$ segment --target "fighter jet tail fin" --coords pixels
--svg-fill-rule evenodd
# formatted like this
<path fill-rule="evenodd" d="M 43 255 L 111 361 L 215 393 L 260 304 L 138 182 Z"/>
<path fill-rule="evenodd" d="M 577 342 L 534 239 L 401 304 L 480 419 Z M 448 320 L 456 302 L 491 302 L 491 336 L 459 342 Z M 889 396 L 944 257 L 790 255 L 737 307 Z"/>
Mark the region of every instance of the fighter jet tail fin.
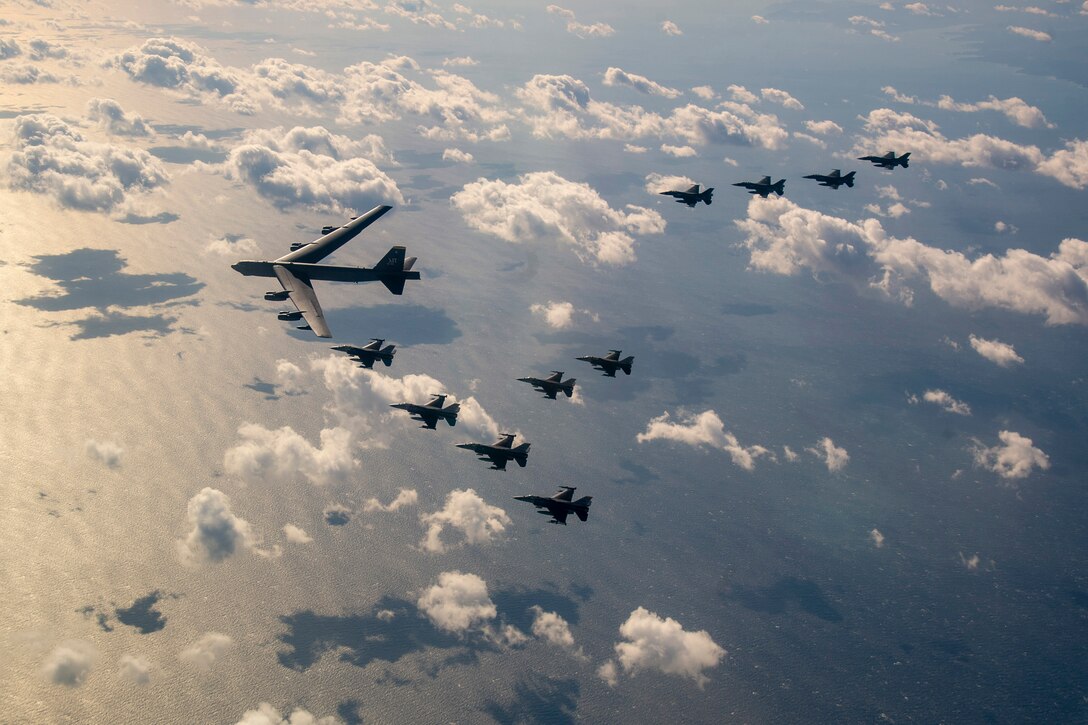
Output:
<path fill-rule="evenodd" d="M 707 188 L 703 193 L 701 199 L 709 206 L 712 202 L 712 194 L 715 188 Z"/>
<path fill-rule="evenodd" d="M 627 375 L 631 375 L 632 366 L 634 358 L 633 356 L 630 356 L 619 362 L 619 368 Z"/>
<path fill-rule="evenodd" d="M 561 387 L 566 397 L 571 398 L 573 395 L 574 386 L 576 379 L 572 378 L 563 383 Z"/>
<path fill-rule="evenodd" d="M 910 152 L 906 152 L 900 157 L 896 160 L 905 168 L 909 167 L 909 162 Z"/>
<path fill-rule="evenodd" d="M 513 449 L 513 457 L 520 467 L 526 467 L 527 463 L 527 455 L 530 447 L 530 443 L 524 443 Z"/>
<path fill-rule="evenodd" d="M 778 196 L 784 195 L 784 187 L 785 179 L 781 179 L 770 187 Z"/>
<path fill-rule="evenodd" d="M 854 184 L 854 177 L 856 172 L 852 171 L 842 177 L 843 181 L 848 187 L 853 188 Z"/>
<path fill-rule="evenodd" d="M 456 419 L 460 409 L 460 403 L 454 403 L 443 409 L 444 416 L 448 424 L 452 427 L 456 425 Z"/>

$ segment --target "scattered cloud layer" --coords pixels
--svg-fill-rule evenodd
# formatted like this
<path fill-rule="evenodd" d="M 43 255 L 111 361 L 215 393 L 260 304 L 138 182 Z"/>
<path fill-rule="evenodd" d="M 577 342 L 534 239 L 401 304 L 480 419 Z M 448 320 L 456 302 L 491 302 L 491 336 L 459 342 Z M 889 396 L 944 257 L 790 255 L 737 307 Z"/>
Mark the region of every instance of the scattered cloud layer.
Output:
<path fill-rule="evenodd" d="M 987 447 L 977 440 L 973 451 L 975 464 L 980 467 L 989 470 L 1010 481 L 1027 478 L 1035 469 L 1046 470 L 1050 467 L 1049 457 L 1040 449 L 1034 446 L 1032 440 L 1016 432 L 1003 430 L 998 433 L 1000 444 L 992 447 Z"/>
<path fill-rule="evenodd" d="M 1002 367 L 1009 367 L 1024 364 L 1024 359 L 1015 350 L 1012 345 L 996 340 L 985 339 L 971 334 L 969 338 L 970 345 L 977 353 L 986 359 Z"/>
<path fill-rule="evenodd" d="M 650 420 L 645 431 L 635 437 L 639 443 L 657 440 L 664 440 L 678 442 L 696 447 L 705 446 L 725 451 L 729 454 L 734 464 L 750 471 L 754 469 L 756 460 L 762 456 L 772 456 L 770 450 L 761 445 L 743 446 L 733 433 L 725 431 L 724 424 L 715 411 L 707 410 L 700 414 L 687 416 L 676 422 L 672 422 L 668 411 Z"/>
<path fill-rule="evenodd" d="M 497 609 L 489 596 L 486 582 L 477 575 L 458 571 L 449 571 L 440 573 L 437 583 L 424 590 L 417 601 L 418 610 L 431 621 L 434 626 L 443 631 L 458 634 L 464 634 L 469 630 L 489 622 L 497 616 Z"/>
<path fill-rule="evenodd" d="M 342 427 L 326 428 L 320 432 L 320 444 L 315 446 L 289 426 L 273 430 L 257 424 L 248 423 L 238 428 L 239 442 L 224 454 L 224 467 L 227 473 L 249 480 L 258 481 L 273 476 L 286 481 L 304 478 L 314 485 L 325 485 L 331 482 L 344 480 L 360 465 L 352 452 L 351 431 Z"/>
<path fill-rule="evenodd" d="M 473 489 L 454 489 L 447 495 L 444 507 L 437 512 L 420 514 L 420 522 L 428 528 L 420 546 L 422 550 L 432 553 L 445 553 L 449 547 L 441 538 L 444 531 L 448 528 L 460 533 L 465 544 L 473 545 L 490 543 L 503 534 L 511 522 L 504 510 L 498 507 L 487 504 Z"/>
<path fill-rule="evenodd" d="M 830 437 L 824 437 L 813 447 L 806 448 L 806 451 L 822 459 L 830 472 L 838 472 L 844 469 L 849 461 L 849 456 L 845 448 L 835 446 L 835 445 Z"/>
<path fill-rule="evenodd" d="M 398 493 L 389 504 L 383 504 L 376 498 L 370 498 L 364 503 L 363 512 L 373 512 L 377 511 L 386 512 L 393 512 L 405 507 L 417 505 L 418 499 L 418 495 L 415 489 L 411 489 L 401 488 Z"/>
<path fill-rule="evenodd" d="M 186 538 L 177 542 L 177 551 L 184 564 L 197 564 L 205 562 L 218 563 L 230 557 L 239 550 L 248 550 L 263 556 L 278 556 L 278 548 L 268 551 L 259 548 L 259 540 L 252 531 L 249 523 L 232 512 L 229 497 L 221 491 L 206 487 L 190 499 L 187 506 L 187 519 L 192 528 Z"/>
<path fill-rule="evenodd" d="M 715 668 L 726 655 L 726 651 L 714 642 L 705 630 L 693 632 L 684 630 L 680 623 L 671 618 L 664 618 L 639 606 L 620 627 L 620 635 L 625 640 L 615 644 L 616 659 L 608 661 L 598 669 L 599 676 L 611 685 L 617 684 L 620 673 L 633 676 L 642 671 L 651 670 L 691 679 L 701 687 L 709 680 L 704 670 Z"/>

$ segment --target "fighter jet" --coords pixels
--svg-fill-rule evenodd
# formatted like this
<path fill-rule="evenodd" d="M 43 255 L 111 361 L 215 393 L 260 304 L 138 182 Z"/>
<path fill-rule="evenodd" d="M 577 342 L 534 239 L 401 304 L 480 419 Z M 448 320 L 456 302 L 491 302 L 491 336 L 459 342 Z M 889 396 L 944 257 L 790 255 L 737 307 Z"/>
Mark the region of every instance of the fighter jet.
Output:
<path fill-rule="evenodd" d="M 830 174 L 826 175 L 814 174 L 805 176 L 802 178 L 817 180 L 819 185 L 830 187 L 837 190 L 842 184 L 852 188 L 854 184 L 854 177 L 856 172 L 852 171 L 843 176 L 839 169 L 834 169 Z"/>
<path fill-rule="evenodd" d="M 909 166 L 908 158 L 911 154 L 908 152 L 897 158 L 893 151 L 889 151 L 883 156 L 867 155 L 869 156 L 859 157 L 860 160 L 870 161 L 875 165 L 885 169 L 891 170 L 898 166 L 905 168 Z"/>
<path fill-rule="evenodd" d="M 515 500 L 529 502 L 539 509 L 538 513 L 553 516 L 549 523 L 566 525 L 566 519 L 569 513 L 575 513 L 581 522 L 587 521 L 590 506 L 592 500 L 592 496 L 584 496 L 576 501 L 572 501 L 575 487 L 561 486 L 556 494 L 551 497 L 546 497 L 533 495 L 515 496 Z"/>
<path fill-rule="evenodd" d="M 434 430 L 439 419 L 444 419 L 451 427 L 456 425 L 456 418 L 461 406 L 457 402 L 442 408 L 447 395 L 441 394 L 432 394 L 432 400 L 425 405 L 404 402 L 404 403 L 391 404 L 391 407 L 407 411 L 412 419 L 423 423 L 422 428 Z"/>
<path fill-rule="evenodd" d="M 544 397 L 555 400 L 558 392 L 562 391 L 568 398 L 572 397 L 574 385 L 576 381 L 574 378 L 562 381 L 563 372 L 559 371 L 552 371 L 553 374 L 544 379 L 533 377 L 518 378 L 519 381 L 529 383 L 536 389 L 544 393 Z"/>
<path fill-rule="evenodd" d="M 625 374 L 630 375 L 634 357 L 632 355 L 620 361 L 621 350 L 610 350 L 607 355 L 603 357 L 593 356 L 581 356 L 576 358 L 576 360 L 590 362 L 594 368 L 603 371 L 604 376 L 615 377 L 617 370 L 622 369 Z"/>
<path fill-rule="evenodd" d="M 683 203 L 693 208 L 701 201 L 707 205 L 711 205 L 713 189 L 712 187 L 700 192 L 700 185 L 696 184 L 685 191 L 679 191 L 675 190 L 660 192 L 660 194 L 675 197 L 676 203 Z"/>
<path fill-rule="evenodd" d="M 317 264 L 324 258 L 348 242 L 393 207 L 381 205 L 324 235 L 311 243 L 303 245 L 283 256 L 271 261 L 239 261 L 231 267 L 245 276 L 275 277 L 284 289 L 264 294 L 265 300 L 280 301 L 291 300 L 298 312 L 281 312 L 278 318 L 287 321 L 305 320 L 306 324 L 298 329 L 312 329 L 318 337 L 332 337 L 312 284 L 313 280 L 348 282 L 380 281 L 395 295 L 402 294 L 405 280 L 420 280 L 420 272 L 411 270 L 417 258 L 405 258 L 405 247 L 394 245 L 373 268 Z"/>
<path fill-rule="evenodd" d="M 395 344 L 380 348 L 385 339 L 371 338 L 371 341 L 362 347 L 347 345 L 334 346 L 330 349 L 348 354 L 358 362 L 360 367 L 369 369 L 373 367 L 377 360 L 381 360 L 387 367 L 391 366 L 395 352 Z"/>
<path fill-rule="evenodd" d="M 785 178 L 772 184 L 770 176 L 765 176 L 758 182 L 741 182 L 735 183 L 732 185 L 748 189 L 750 194 L 757 194 L 766 199 L 772 191 L 779 196 L 784 195 L 784 188 Z"/>
<path fill-rule="evenodd" d="M 515 460 L 521 468 L 527 465 L 527 455 L 530 447 L 530 443 L 523 443 L 516 447 L 511 447 L 516 434 L 508 434 L 504 433 L 494 444 L 490 445 L 479 443 L 472 443 L 456 444 L 460 448 L 473 451 L 482 460 L 487 460 L 491 462 L 491 470 L 506 470 L 506 464 L 511 460 Z"/>

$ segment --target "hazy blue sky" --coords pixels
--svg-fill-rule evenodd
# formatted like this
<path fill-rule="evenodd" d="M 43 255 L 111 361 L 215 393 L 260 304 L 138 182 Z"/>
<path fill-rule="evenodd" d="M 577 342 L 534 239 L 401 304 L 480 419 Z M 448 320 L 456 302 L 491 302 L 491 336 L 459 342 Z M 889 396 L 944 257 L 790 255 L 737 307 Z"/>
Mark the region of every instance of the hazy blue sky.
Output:
<path fill-rule="evenodd" d="M 1087 342 L 1088 308 L 1088 1 L 1018 5 L 879 2 L 441 2 L 406 0 L 16 1 L 0 15 L 0 278 L 4 493 L 0 585 L 8 596 L 0 631 L 0 722 L 402 723 L 407 722 L 1070 722 L 1088 720 Z M 331 343 L 276 320 L 275 281 L 238 276 L 233 261 L 275 258 L 328 225 L 387 202 L 395 209 L 329 261 L 371 266 L 395 243 L 419 258 L 422 279 L 394 298 L 380 285 L 316 284 L 335 338 Z M 528 466 L 497 473 L 453 445 L 510 431 L 532 444 Z M 562 484 L 594 498 L 589 521 L 554 527 L 513 495 L 549 495 Z M 463 405 L 458 426 L 425 431 L 389 404 L 444 392 Z M 398 345 L 394 366 L 365 371 L 328 347 L 376 337 Z M 578 378 L 575 398 L 549 401 L 515 378 L 556 370 Z M 616 349 L 635 356 L 634 374 L 609 380 L 573 357 Z M 698 184 L 715 189 L 712 205 L 690 209 L 657 192 Z M 752 198 L 732 182 L 786 178 L 785 197 Z M 855 188 L 827 189 L 801 177 L 834 169 L 858 172 Z M 910 167 L 881 171 L 856 156 L 910 151 Z"/>

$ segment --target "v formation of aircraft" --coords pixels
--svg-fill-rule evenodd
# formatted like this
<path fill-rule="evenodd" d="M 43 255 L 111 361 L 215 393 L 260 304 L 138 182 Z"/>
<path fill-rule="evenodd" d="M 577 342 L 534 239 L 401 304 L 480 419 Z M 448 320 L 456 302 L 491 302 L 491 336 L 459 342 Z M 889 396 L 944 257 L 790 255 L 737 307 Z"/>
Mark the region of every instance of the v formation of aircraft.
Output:
<path fill-rule="evenodd" d="M 770 176 L 764 176 L 758 181 L 742 181 L 731 184 L 746 189 L 751 194 L 766 198 L 772 193 L 782 197 L 785 193 L 784 187 L 786 179 L 773 182 Z M 694 208 L 700 200 L 709 206 L 713 187 L 700 192 L 700 185 L 696 184 L 685 191 L 673 190 L 659 192 L 660 194 L 674 197 L 678 203 L 686 204 L 690 208 Z M 834 169 L 828 174 L 810 174 L 802 178 L 815 180 L 820 185 L 837 190 L 843 185 L 852 188 L 854 184 L 856 171 L 851 171 L 844 175 L 840 169 Z M 859 157 L 859 160 L 869 161 L 875 166 L 891 171 L 897 167 L 908 168 L 910 152 L 897 156 L 892 150 L 881 156 L 871 155 Z"/>
<path fill-rule="evenodd" d="M 325 258 L 350 241 L 392 209 L 387 205 L 379 205 L 364 214 L 352 218 L 343 226 L 323 226 L 320 238 L 308 243 L 292 244 L 287 254 L 272 260 L 243 260 L 231 266 L 242 275 L 275 278 L 283 290 L 267 292 L 264 296 L 269 301 L 291 301 L 296 311 L 280 311 L 278 318 L 285 321 L 306 321 L 297 329 L 312 330 L 318 337 L 331 338 L 332 334 L 314 289 L 313 281 L 356 282 L 380 281 L 393 295 L 402 295 L 406 280 L 420 280 L 420 273 L 412 269 L 417 258 L 406 256 L 405 246 L 394 246 L 372 267 L 345 266 L 321 263 Z M 516 500 L 531 503 L 543 514 L 551 516 L 550 523 L 565 525 L 568 514 L 573 513 L 582 521 L 586 521 L 592 497 L 588 496 L 573 500 L 574 487 L 562 486 L 555 495 L 548 497 L 534 495 L 516 496 Z M 518 434 L 504 433 L 492 444 L 473 442 L 457 444 L 458 448 L 472 451 L 480 460 L 490 462 L 492 470 L 506 470 L 507 462 L 514 461 L 522 468 L 527 465 L 530 442 L 513 445 Z M 433 394 L 427 403 L 400 402 L 390 406 L 405 411 L 425 429 L 435 430 L 441 420 L 454 427 L 461 407 L 457 401 L 445 406 L 447 394 Z M 388 367 L 392 365 L 396 347 L 381 338 L 373 338 L 364 346 L 336 345 L 332 349 L 349 355 L 361 367 L 370 369 L 379 361 Z M 622 350 L 610 350 L 604 355 L 580 355 L 577 360 L 587 362 L 606 377 L 616 377 L 618 371 L 631 375 L 634 356 L 621 358 Z M 575 378 L 563 380 L 563 371 L 553 371 L 547 378 L 523 377 L 517 381 L 528 383 L 547 398 L 555 400 L 561 392 L 569 399 L 574 395 Z M 686 190 L 671 190 L 660 192 L 691 208 L 701 202 L 710 206 L 714 189 L 695 184 Z M 784 194 L 785 178 L 774 182 L 769 175 L 755 182 L 743 181 L 732 184 L 762 197 Z M 843 186 L 854 187 L 855 171 L 843 175 L 838 168 L 827 174 L 813 174 L 803 177 L 835 190 Z M 890 151 L 882 156 L 870 155 L 859 158 L 883 169 L 908 168 L 910 152 L 898 156 Z"/>

